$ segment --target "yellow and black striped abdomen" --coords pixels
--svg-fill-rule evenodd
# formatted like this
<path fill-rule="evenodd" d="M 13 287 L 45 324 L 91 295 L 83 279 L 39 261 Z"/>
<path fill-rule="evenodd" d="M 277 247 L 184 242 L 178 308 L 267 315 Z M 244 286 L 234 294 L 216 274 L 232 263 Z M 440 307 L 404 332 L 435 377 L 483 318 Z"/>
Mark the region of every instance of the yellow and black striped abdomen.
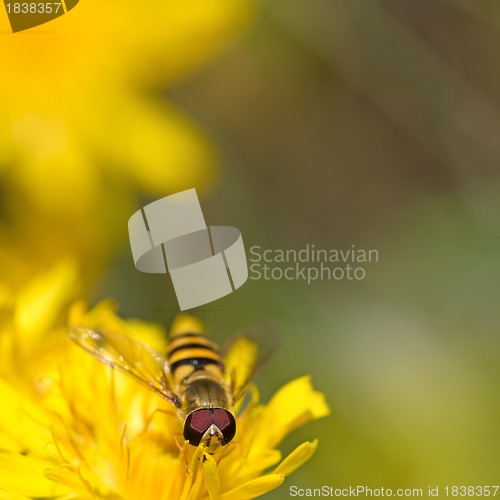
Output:
<path fill-rule="evenodd" d="M 223 362 L 216 345 L 212 342 L 202 333 L 181 333 L 174 336 L 171 340 L 166 353 L 168 362 L 172 376 L 176 384 L 179 384 L 194 372 L 203 370 L 223 380 L 224 367 Z"/>

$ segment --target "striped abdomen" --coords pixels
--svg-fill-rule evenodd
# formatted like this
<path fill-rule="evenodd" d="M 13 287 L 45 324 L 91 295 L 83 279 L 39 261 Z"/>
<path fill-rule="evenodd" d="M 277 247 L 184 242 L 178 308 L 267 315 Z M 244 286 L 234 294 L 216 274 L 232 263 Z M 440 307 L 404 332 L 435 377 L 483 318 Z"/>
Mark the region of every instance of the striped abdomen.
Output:
<path fill-rule="evenodd" d="M 183 411 L 186 415 L 200 408 L 227 408 L 231 404 L 224 377 L 224 367 L 222 359 L 215 344 L 202 333 L 181 333 L 172 338 L 167 351 L 167 359 L 170 367 L 170 371 L 177 394 L 181 395 Z"/>

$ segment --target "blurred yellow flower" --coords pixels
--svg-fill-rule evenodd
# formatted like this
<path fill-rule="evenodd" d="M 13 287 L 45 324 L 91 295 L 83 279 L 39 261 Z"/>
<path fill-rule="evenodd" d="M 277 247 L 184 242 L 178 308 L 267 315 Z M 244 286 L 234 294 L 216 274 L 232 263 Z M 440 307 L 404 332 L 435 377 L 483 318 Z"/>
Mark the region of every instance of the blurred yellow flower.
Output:
<path fill-rule="evenodd" d="M 0 187 L 2 195 L 2 222 L 0 226 L 0 271 L 14 284 L 24 284 L 34 270 L 56 261 L 59 256 L 77 255 L 85 268 L 92 261 L 94 269 L 107 258 L 106 251 L 126 235 L 126 222 L 139 193 L 163 195 L 190 187 L 204 188 L 213 181 L 216 171 L 216 154 L 203 129 L 184 113 L 163 98 L 164 89 L 219 51 L 226 42 L 246 27 L 253 16 L 256 4 L 251 0 L 151 0 L 147 2 L 85 0 L 67 14 L 49 23 L 25 32 L 10 34 L 5 10 L 0 8 L 0 47 L 2 74 L 0 81 Z"/>
<path fill-rule="evenodd" d="M 37 278 L 24 295 L 9 301 L 0 299 L 1 327 L 0 359 L 4 361 L 16 353 L 16 362 L 7 365 L 0 375 L 0 396 L 3 408 L 0 423 L 0 498 L 19 499 L 35 498 L 80 499 L 93 497 L 111 499 L 197 499 L 242 500 L 254 498 L 280 485 L 285 477 L 311 457 L 317 446 L 316 441 L 303 443 L 284 459 L 277 448 L 287 434 L 303 424 L 329 414 L 329 409 L 322 394 L 314 390 L 307 375 L 288 383 L 273 396 L 268 404 L 259 404 L 257 390 L 253 387 L 251 401 L 237 416 L 237 434 L 229 444 L 213 455 L 204 454 L 202 447 L 194 447 L 182 441 L 182 423 L 169 404 L 128 377 L 110 369 L 71 343 L 58 318 L 65 309 L 68 295 L 64 293 L 74 276 L 69 262 Z M 78 301 L 70 310 L 70 322 L 93 328 L 101 328 L 140 339 L 158 349 L 165 347 L 165 333 L 160 326 L 132 320 L 124 321 L 115 314 L 112 303 L 104 301 L 89 311 Z M 237 366 L 244 371 L 251 368 L 240 363 L 253 357 L 252 344 L 241 342 L 228 353 L 227 366 Z M 39 333 L 43 324 L 44 334 Z"/>

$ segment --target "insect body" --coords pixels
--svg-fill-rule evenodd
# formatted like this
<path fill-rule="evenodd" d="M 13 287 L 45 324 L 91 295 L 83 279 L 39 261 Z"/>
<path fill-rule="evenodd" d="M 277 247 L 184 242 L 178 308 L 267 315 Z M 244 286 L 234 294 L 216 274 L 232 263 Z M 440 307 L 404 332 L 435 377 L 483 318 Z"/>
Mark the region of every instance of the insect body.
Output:
<path fill-rule="evenodd" d="M 224 446 L 232 440 L 236 431 L 236 424 L 232 409 L 237 398 L 233 394 L 226 379 L 224 364 L 216 346 L 202 332 L 190 332 L 178 333 L 172 338 L 165 356 L 157 352 L 150 347 L 123 336 L 116 335 L 105 331 L 96 331 L 77 326 L 70 329 L 69 336 L 80 346 L 99 360 L 115 369 L 126 373 L 176 406 L 181 417 L 184 421 L 184 438 L 192 445 L 197 446 L 202 442 L 207 448 L 209 453 L 213 453 L 219 446 Z"/>
<path fill-rule="evenodd" d="M 198 333 L 186 333 L 175 336 L 168 349 L 167 358 L 174 381 L 174 386 L 178 387 L 179 393 L 183 394 L 183 410 L 187 417 L 184 424 L 184 437 L 192 444 L 197 446 L 203 438 L 209 447 L 212 440 L 224 445 L 233 439 L 236 431 L 236 425 L 234 416 L 227 408 L 233 407 L 233 399 L 224 380 L 224 365 L 215 345 L 205 335 Z"/>

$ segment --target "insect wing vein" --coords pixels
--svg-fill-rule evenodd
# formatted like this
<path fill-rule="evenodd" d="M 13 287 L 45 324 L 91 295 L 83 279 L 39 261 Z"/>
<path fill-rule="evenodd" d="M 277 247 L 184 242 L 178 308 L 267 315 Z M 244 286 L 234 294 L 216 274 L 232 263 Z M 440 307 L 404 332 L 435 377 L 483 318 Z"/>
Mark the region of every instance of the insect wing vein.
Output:
<path fill-rule="evenodd" d="M 72 326 L 69 333 L 70 338 L 100 361 L 120 371 L 129 375 L 139 382 L 155 392 L 178 407 L 179 403 L 178 397 L 170 390 L 167 374 L 169 368 L 166 358 L 148 346 L 135 341 L 124 336 L 114 334 L 104 331 L 97 331 L 77 326 Z"/>

